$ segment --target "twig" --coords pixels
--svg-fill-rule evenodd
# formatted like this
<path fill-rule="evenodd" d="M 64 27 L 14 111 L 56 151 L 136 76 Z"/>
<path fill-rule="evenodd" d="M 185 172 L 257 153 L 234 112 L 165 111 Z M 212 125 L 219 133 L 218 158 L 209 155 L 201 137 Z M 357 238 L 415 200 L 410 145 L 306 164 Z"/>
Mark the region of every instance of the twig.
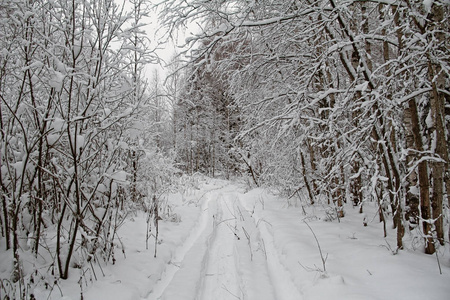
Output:
<path fill-rule="evenodd" d="M 235 216 L 234 218 L 231 218 L 223 220 L 217 223 L 216 226 L 220 225 L 221 223 L 233 220 L 236 220 Z"/>
<path fill-rule="evenodd" d="M 435 252 L 438 265 L 439 269 L 440 275 L 442 275 L 442 271 L 439 258 L 438 256 L 438 252 L 436 248 Z"/>
<path fill-rule="evenodd" d="M 101 265 L 101 263 L 99 259 L 97 258 L 97 254 L 94 254 L 95 257 L 98 262 L 98 265 L 102 273 L 103 277 L 105 277 L 105 274 Z"/>
<path fill-rule="evenodd" d="M 237 296 L 230 291 L 229 291 L 227 287 L 226 287 L 223 283 L 222 288 L 226 291 L 231 295 L 240 300 L 241 298 L 238 296 Z"/>
<path fill-rule="evenodd" d="M 243 221 L 245 221 L 243 214 L 239 206 L 236 207 L 238 211 L 240 216 L 240 220 Z"/>
<path fill-rule="evenodd" d="M 243 231 L 248 241 L 248 245 L 250 250 L 250 256 L 252 262 L 253 260 L 253 254 L 251 245 L 251 241 L 250 236 L 249 234 L 243 226 L 242 227 Z"/>
<path fill-rule="evenodd" d="M 298 261 L 298 263 L 305 271 L 310 272 L 314 271 L 318 271 L 319 270 L 315 270 L 309 267 L 305 266 Z"/>
<path fill-rule="evenodd" d="M 265 202 L 262 196 L 263 195 L 260 195 L 259 200 L 260 204 L 261 203 L 263 211 L 265 208 Z"/>
<path fill-rule="evenodd" d="M 260 222 L 264 222 L 272 227 L 272 224 L 262 218 L 258 219 L 256 226 L 257 228 L 259 226 Z"/>
<path fill-rule="evenodd" d="M 227 225 L 232 232 L 239 241 L 240 239 L 240 238 L 237 233 L 238 231 L 239 230 L 235 227 L 234 229 L 228 222 Z"/>
<path fill-rule="evenodd" d="M 267 255 L 265 245 L 264 239 L 262 237 L 261 240 L 262 250 L 265 256 L 266 262 L 267 260 Z"/>
<path fill-rule="evenodd" d="M 384 245 L 380 245 L 386 247 L 392 254 L 393 255 L 399 254 L 398 253 L 398 249 L 399 251 L 398 247 L 396 250 L 393 250 L 391 246 L 385 238 L 385 241 L 387 245 L 388 246 Z"/>
<path fill-rule="evenodd" d="M 328 256 L 328 254 L 326 258 L 324 258 L 318 239 L 317 238 L 317 237 L 309 224 L 305 221 L 303 221 L 308 227 L 312 233 L 316 241 L 318 247 L 322 262 L 323 266 L 323 271 L 326 272 L 326 260 Z"/>

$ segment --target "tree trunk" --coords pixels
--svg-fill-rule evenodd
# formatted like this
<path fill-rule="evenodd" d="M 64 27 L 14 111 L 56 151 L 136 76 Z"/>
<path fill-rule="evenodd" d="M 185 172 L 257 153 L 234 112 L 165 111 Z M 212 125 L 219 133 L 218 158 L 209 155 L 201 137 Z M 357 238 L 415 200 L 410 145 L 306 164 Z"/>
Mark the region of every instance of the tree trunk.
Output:
<path fill-rule="evenodd" d="M 431 204 L 432 208 L 432 217 L 434 222 L 437 238 L 441 245 L 444 245 L 443 205 L 444 187 L 444 174 L 448 161 L 448 151 L 446 143 L 445 124 L 445 93 L 438 90 L 445 90 L 446 75 L 443 71 L 439 61 L 435 62 L 436 59 L 431 57 L 431 53 L 428 53 L 428 78 L 432 85 L 432 89 L 430 97 L 431 111 L 434 133 L 435 152 L 439 157 L 440 161 L 432 161 L 432 173 L 433 185 L 432 200 Z M 427 31 L 431 33 L 430 38 L 434 37 L 437 48 L 443 51 L 442 53 L 447 53 L 449 49 L 445 49 L 445 33 L 441 30 L 444 30 L 442 23 L 444 19 L 444 6 L 433 3 L 430 16 L 431 19 Z"/>
<path fill-rule="evenodd" d="M 409 225 L 409 229 L 411 230 L 416 227 L 419 223 L 419 215 L 420 217 L 419 205 L 420 201 L 419 196 L 416 192 L 418 181 L 416 169 L 414 169 L 409 171 L 409 173 L 406 179 L 405 190 L 406 195 L 405 204 L 405 218 Z M 407 149 L 415 149 L 413 129 L 412 131 L 411 109 L 407 107 L 404 111 L 404 115 L 403 122 L 406 128 L 405 131 L 405 140 Z M 406 158 L 406 165 L 409 166 L 413 165 L 415 157 L 414 153 L 409 151 Z"/>
<path fill-rule="evenodd" d="M 423 225 L 423 231 L 425 235 L 425 244 L 426 242 L 425 252 L 428 254 L 433 254 L 435 250 L 434 242 L 432 236 L 432 227 L 430 221 L 431 216 L 430 197 L 429 199 L 430 194 L 429 187 L 430 189 L 428 169 L 428 164 L 426 160 L 424 160 L 419 162 L 418 166 L 419 184 L 420 205 L 421 211 L 421 216 L 423 220 L 422 227 Z M 418 152 L 423 152 L 423 146 L 422 137 L 420 129 L 419 118 L 416 103 L 414 99 L 408 101 L 411 119 L 411 127 L 414 138 L 415 145 Z"/>
<path fill-rule="evenodd" d="M 6 243 L 5 244 L 6 250 L 9 250 L 11 246 L 10 243 L 10 231 L 8 213 L 8 206 L 7 202 L 6 195 L 4 195 L 3 186 L 3 184 L 2 184 L 0 194 L 2 205 L 3 212 L 4 230 L 4 234 L 6 239 Z M 2 183 L 2 181 L 1 174 L 0 177 L 0 183 Z"/>
<path fill-rule="evenodd" d="M 310 200 L 310 204 L 312 205 L 315 203 L 313 194 L 311 190 L 310 186 L 306 173 L 306 166 L 303 153 L 302 153 L 301 149 L 299 150 L 301 162 L 302 168 L 302 173 L 304 182 L 307 189 Z"/>

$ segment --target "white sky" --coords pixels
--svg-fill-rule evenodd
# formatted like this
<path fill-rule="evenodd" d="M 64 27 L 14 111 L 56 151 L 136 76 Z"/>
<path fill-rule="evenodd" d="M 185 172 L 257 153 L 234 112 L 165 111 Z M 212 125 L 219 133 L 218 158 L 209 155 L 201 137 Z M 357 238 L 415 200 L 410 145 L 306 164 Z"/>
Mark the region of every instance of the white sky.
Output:
<path fill-rule="evenodd" d="M 199 26 L 196 24 L 191 24 L 185 28 L 174 33 L 173 37 L 177 41 L 169 41 L 165 44 L 160 46 L 156 53 L 161 60 L 161 65 L 148 65 L 146 69 L 147 69 L 147 77 L 151 78 L 152 74 L 157 69 L 163 79 L 167 74 L 167 70 L 164 69 L 164 65 L 170 62 L 171 59 L 178 53 L 182 52 L 187 36 L 192 35 L 199 30 Z M 145 30 L 152 43 L 152 47 L 158 44 L 157 43 L 162 41 L 165 31 L 159 23 L 158 16 L 158 12 L 153 12 L 153 14 L 144 22 L 148 24 L 145 28 Z"/>
<path fill-rule="evenodd" d="M 175 55 L 176 51 L 176 46 L 171 42 L 167 43 L 159 46 L 155 53 L 161 60 L 161 64 L 148 64 L 145 68 L 146 77 L 150 80 L 153 76 L 153 73 L 157 70 L 161 78 L 163 78 L 166 71 L 164 69 L 164 65 L 169 62 L 171 58 Z M 148 17 L 141 20 L 140 23 L 148 24 L 143 27 L 147 36 L 151 43 L 150 45 L 150 49 L 156 48 L 163 38 L 164 31 L 159 23 L 157 12 L 152 11 Z M 116 0 L 119 5 L 125 4 L 125 9 L 128 11 L 132 11 L 133 8 L 131 3 L 127 0 Z M 154 0 L 150 0 L 149 6 L 152 6 L 156 1 Z"/>

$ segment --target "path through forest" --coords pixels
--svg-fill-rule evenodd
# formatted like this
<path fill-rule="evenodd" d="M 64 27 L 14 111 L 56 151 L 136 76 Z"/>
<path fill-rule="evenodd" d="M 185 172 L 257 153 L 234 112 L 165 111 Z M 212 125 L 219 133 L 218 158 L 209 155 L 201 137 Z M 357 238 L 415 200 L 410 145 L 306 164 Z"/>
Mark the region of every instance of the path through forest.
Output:
<path fill-rule="evenodd" d="M 160 222 L 158 241 L 153 234 L 147 244 L 145 232 L 148 228 L 147 217 L 143 212 L 130 216 L 118 232 L 123 244 L 118 245 L 115 265 L 109 264 L 93 270 L 99 275 L 96 280 L 84 281 L 81 289 L 78 276 L 73 276 L 60 284 L 66 300 L 80 299 L 80 290 L 85 300 L 107 299 L 112 300 L 280 300 L 377 299 L 447 299 L 450 292 L 450 264 L 448 247 L 441 247 L 437 256 L 425 255 L 422 250 L 421 237 L 412 232 L 406 233 L 404 239 L 405 249 L 397 252 L 392 248 L 396 239 L 396 230 L 387 225 L 387 237 L 383 237 L 383 225 L 379 221 L 377 203 L 368 202 L 364 203 L 364 214 L 359 214 L 359 207 L 345 206 L 345 217 L 339 220 L 333 217 L 333 206 L 321 205 L 309 206 L 303 198 L 289 199 L 271 194 L 267 189 L 259 188 L 249 190 L 247 185 L 240 183 L 201 177 L 185 189 L 167 196 L 167 201 L 161 209 L 164 216 Z M 57 289 L 47 298 L 48 290 L 36 291 L 37 299 L 61 299 Z M 86 271 L 85 279 L 94 278 Z M 393 216 L 387 216 L 390 225 Z M 363 219 L 369 223 L 363 227 Z M 157 257 L 153 256 L 157 245 Z M 442 271 L 440 275 L 437 257 Z"/>
<path fill-rule="evenodd" d="M 440 259 L 444 275 L 439 274 L 435 258 L 410 248 L 393 255 L 391 245 L 395 245 L 395 230 L 388 227 L 388 237 L 384 238 L 382 234 L 382 224 L 378 221 L 376 204 L 365 203 L 365 214 L 360 214 L 358 208 L 347 207 L 345 219 L 335 220 L 327 207 L 307 206 L 300 201 L 284 199 L 270 194 L 266 189 L 256 189 L 246 192 L 242 185 L 222 180 L 206 180 L 190 197 L 200 211 L 186 238 L 176 249 L 171 259 L 150 291 L 142 300 L 177 300 L 181 299 L 216 300 L 230 299 L 253 300 L 359 299 L 386 299 L 398 294 L 398 299 L 422 299 L 432 296 L 437 299 L 449 293 L 450 289 L 446 283 L 450 276 L 450 264 L 443 248 Z M 405 239 L 412 239 L 408 244 L 414 246 L 414 235 L 409 235 Z M 362 226 L 363 218 L 370 219 L 368 226 Z M 425 279 L 417 282 L 416 277 Z M 318 249 L 320 244 L 323 257 Z"/>
<path fill-rule="evenodd" d="M 288 271 L 282 269 L 280 262 L 273 245 L 273 239 L 267 229 L 263 233 L 259 228 L 268 226 L 265 222 L 259 223 L 243 205 L 234 185 L 226 185 L 208 192 L 203 198 L 201 215 L 198 222 L 183 245 L 176 252 L 174 258 L 163 274 L 161 279 L 154 288 L 148 299 L 186 299 L 191 295 L 195 295 L 195 299 L 207 300 L 212 299 L 220 300 L 225 299 L 303 299 L 289 276 L 279 277 L 280 273 Z"/>

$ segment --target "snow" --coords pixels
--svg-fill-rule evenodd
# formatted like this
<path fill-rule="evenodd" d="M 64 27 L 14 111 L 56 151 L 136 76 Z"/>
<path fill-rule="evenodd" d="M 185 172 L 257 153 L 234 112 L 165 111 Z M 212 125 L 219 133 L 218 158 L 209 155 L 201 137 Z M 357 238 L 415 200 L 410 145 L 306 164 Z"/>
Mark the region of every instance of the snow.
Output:
<path fill-rule="evenodd" d="M 125 150 L 128 150 L 129 148 L 128 144 L 126 142 L 120 141 L 118 142 L 118 146 Z"/>
<path fill-rule="evenodd" d="M 109 116 L 111 113 L 111 109 L 107 108 L 105 108 L 104 111 L 105 118 Z"/>
<path fill-rule="evenodd" d="M 76 140 L 77 147 L 83 147 L 85 143 L 85 139 L 83 135 L 77 135 Z"/>
<path fill-rule="evenodd" d="M 47 140 L 49 145 L 53 145 L 57 142 L 60 137 L 60 135 L 56 134 L 50 134 L 47 136 Z"/>
<path fill-rule="evenodd" d="M 434 0 L 423 0 L 423 4 L 425 9 L 425 11 L 429 13 L 431 10 L 431 8 L 434 2 Z"/>
<path fill-rule="evenodd" d="M 59 118 L 55 118 L 49 127 L 50 131 L 52 129 L 57 132 L 59 132 L 65 129 L 65 121 L 63 119 Z"/>
<path fill-rule="evenodd" d="M 43 67 L 44 65 L 43 63 L 39 61 L 36 61 L 31 64 L 27 66 L 22 68 L 22 70 L 23 72 L 29 69 L 35 69 Z M 5 49 L 1 51 L 3 52 L 1 53 L 7 53 L 3 55 L 7 56 L 6 55 L 8 54 L 6 49 Z M 7 52 L 4 52 L 5 51 Z"/>
<path fill-rule="evenodd" d="M 440 275 L 435 256 L 424 255 L 420 247 L 414 251 L 415 235 L 406 232 L 404 240 L 406 248 L 394 256 L 392 250 L 395 246 L 396 232 L 389 227 L 387 239 L 383 238 L 382 224 L 378 222 L 377 206 L 369 202 L 364 204 L 364 214 L 359 214 L 359 208 L 346 207 L 346 217 L 339 220 L 329 221 L 324 207 L 301 206 L 301 202 L 289 207 L 286 199 L 274 196 L 261 188 L 246 191 L 245 185 L 224 180 L 203 178 L 197 186 L 182 193 L 169 194 L 168 203 L 180 218 L 163 217 L 160 223 L 157 256 L 154 258 L 155 240 L 152 236 L 146 249 L 146 216 L 143 212 L 131 215 L 118 232 L 121 242 L 115 254 L 116 262 L 83 270 L 85 276 L 81 276 L 81 270 L 72 269 L 68 280 L 59 282 L 48 299 L 80 299 L 81 290 L 85 300 L 108 299 L 112 300 L 201 299 L 255 299 L 259 300 L 320 299 L 446 299 L 450 291 L 450 270 L 449 249 L 440 248 L 437 254 L 444 274 Z M 10 269 L 10 260 L 1 255 L 12 255 L 0 251 L 0 277 Z M 33 291 L 37 299 L 47 299 L 48 291 L 43 288 Z M 120 171 L 112 175 L 113 179 L 126 180 L 126 172 Z M 318 243 L 326 260 L 324 268 L 319 250 Z M 368 226 L 363 226 L 363 218 L 368 222 Z"/>
<path fill-rule="evenodd" d="M 15 163 L 11 163 L 11 165 L 15 170 L 17 174 L 22 174 L 24 166 L 24 165 L 23 161 L 19 161 Z"/>
<path fill-rule="evenodd" d="M 433 128 L 433 124 L 434 126 L 433 122 L 432 113 L 431 109 L 430 109 L 425 121 L 425 122 L 427 126 L 428 129 Z"/>
<path fill-rule="evenodd" d="M 125 117 L 131 115 L 132 111 L 133 113 L 133 108 L 131 107 L 127 107 L 129 108 L 126 108 L 124 112 L 119 116 L 121 117 Z"/>
<path fill-rule="evenodd" d="M 113 173 L 110 177 L 110 178 L 114 180 L 122 183 L 126 183 L 127 181 L 127 176 L 128 176 L 132 175 L 122 170 L 121 170 Z"/>
<path fill-rule="evenodd" d="M 53 60 L 56 70 L 57 71 L 63 74 L 65 74 L 67 69 L 66 65 L 60 61 L 57 57 L 53 57 Z"/>
<path fill-rule="evenodd" d="M 54 71 L 52 76 L 48 84 L 58 92 L 60 92 L 62 91 L 63 83 L 65 76 L 65 75 L 60 72 L 56 71 Z"/>
<path fill-rule="evenodd" d="M 239 25 L 242 26 L 246 27 L 247 26 L 261 26 L 268 25 L 281 22 L 284 21 L 297 18 L 299 15 L 292 14 L 294 15 L 289 15 L 276 17 L 253 21 L 245 21 L 240 23 Z M 309 11 L 305 12 L 306 13 Z"/>
<path fill-rule="evenodd" d="M 73 46 L 73 55 L 76 59 L 78 57 L 80 53 L 82 48 L 81 43 L 80 41 L 76 40 Z"/>

